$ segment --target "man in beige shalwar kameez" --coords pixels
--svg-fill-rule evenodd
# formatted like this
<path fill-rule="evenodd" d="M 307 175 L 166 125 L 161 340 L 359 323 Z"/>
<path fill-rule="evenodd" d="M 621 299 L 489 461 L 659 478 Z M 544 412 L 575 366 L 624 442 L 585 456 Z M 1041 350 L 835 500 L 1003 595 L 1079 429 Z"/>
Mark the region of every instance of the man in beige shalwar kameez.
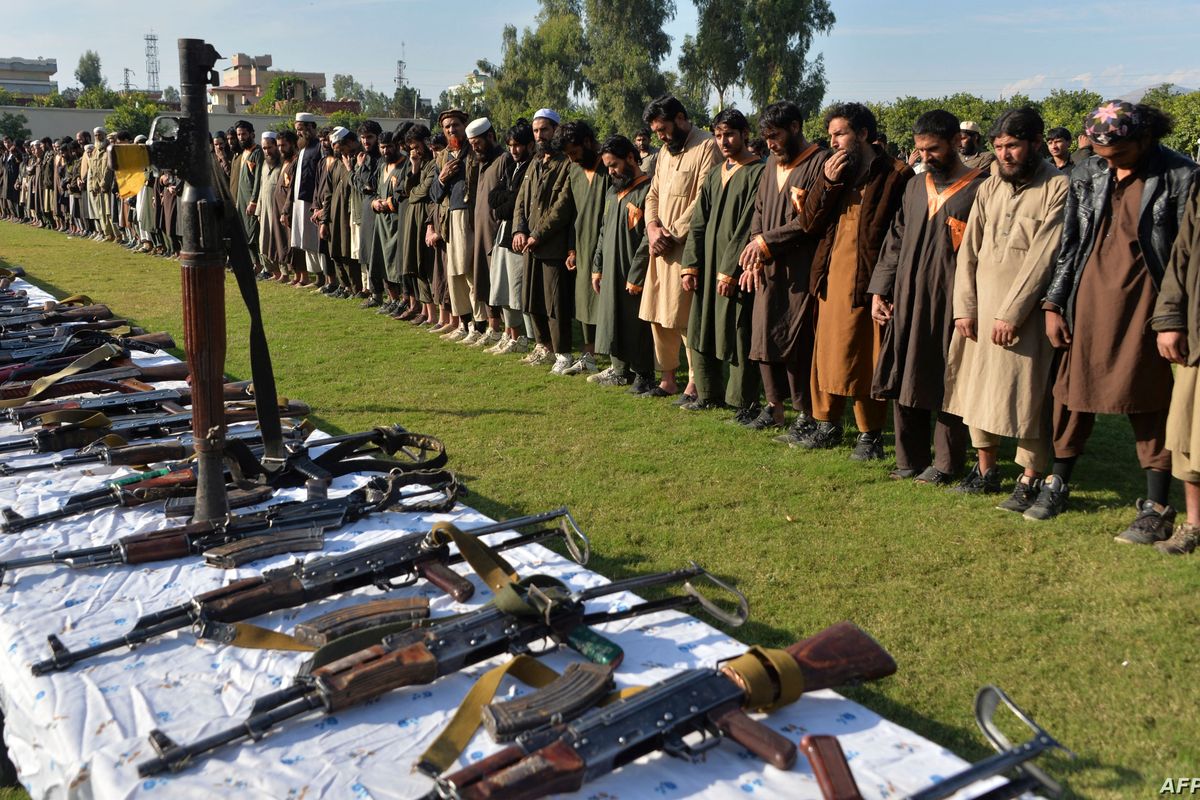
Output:
<path fill-rule="evenodd" d="M 1045 125 L 1036 111 L 1026 108 L 1006 111 L 997 121 L 990 136 L 997 155 L 996 171 L 979 187 L 958 253 L 953 296 L 955 328 L 947 360 L 945 411 L 963 418 L 978 454 L 978 463 L 956 489 L 968 493 L 998 493 L 1001 489 L 996 453 L 1001 437 L 1017 438 L 1016 462 L 1025 469 L 1010 498 L 998 507 L 1022 514 L 1035 500 L 1051 457 L 1048 418 L 1048 388 L 1054 362 L 1053 348 L 1044 334 L 1040 303 L 1054 270 L 1068 186 L 1067 177 L 1040 157 Z"/>
<path fill-rule="evenodd" d="M 695 204 L 708 173 L 722 159 L 711 134 L 692 124 L 682 103 L 673 96 L 666 95 L 653 100 L 646 108 L 643 118 L 665 144 L 658 156 L 645 207 L 647 233 L 651 254 L 638 316 L 651 323 L 656 356 L 663 376 L 660 383 L 644 396 L 666 397 L 678 391 L 675 374 L 690 312 L 692 294 L 682 288 L 682 258 Z M 682 403 L 697 399 L 690 375 Z"/>

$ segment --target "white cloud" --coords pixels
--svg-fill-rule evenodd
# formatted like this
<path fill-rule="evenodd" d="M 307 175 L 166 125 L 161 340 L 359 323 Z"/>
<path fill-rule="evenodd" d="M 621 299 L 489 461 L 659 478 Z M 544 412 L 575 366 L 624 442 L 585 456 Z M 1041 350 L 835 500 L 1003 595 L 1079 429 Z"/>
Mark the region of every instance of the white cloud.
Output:
<path fill-rule="evenodd" d="M 999 93 L 1001 97 L 1010 97 L 1016 94 L 1021 93 L 1027 94 L 1031 91 L 1047 87 L 1048 81 L 1046 74 L 1038 74 L 1033 76 L 1014 81 L 1002 87 Z"/>

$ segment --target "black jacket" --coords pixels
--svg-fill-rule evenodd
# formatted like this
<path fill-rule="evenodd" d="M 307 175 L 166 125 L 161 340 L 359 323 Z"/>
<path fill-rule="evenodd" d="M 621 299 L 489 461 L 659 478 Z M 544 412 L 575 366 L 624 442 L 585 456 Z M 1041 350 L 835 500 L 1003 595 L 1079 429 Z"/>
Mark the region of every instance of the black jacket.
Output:
<path fill-rule="evenodd" d="M 318 176 L 322 159 L 321 148 L 318 143 L 301 151 L 298 158 L 302 159 L 300 163 L 300 183 L 296 199 L 303 202 L 312 203 L 314 199 Z"/>
<path fill-rule="evenodd" d="M 1069 327 L 1073 324 L 1074 305 L 1082 272 L 1092 252 L 1098 227 L 1109 202 L 1109 195 L 1115 177 L 1104 158 L 1093 156 L 1075 167 L 1070 176 L 1070 187 L 1064 211 L 1064 224 L 1057 263 L 1044 302 L 1063 313 Z M 1147 268 L 1157 288 L 1161 283 L 1170 252 L 1184 213 L 1188 197 L 1198 166 L 1186 156 L 1159 145 L 1149 154 L 1145 168 L 1145 183 L 1141 200 L 1138 233 L 1138 242 Z"/>

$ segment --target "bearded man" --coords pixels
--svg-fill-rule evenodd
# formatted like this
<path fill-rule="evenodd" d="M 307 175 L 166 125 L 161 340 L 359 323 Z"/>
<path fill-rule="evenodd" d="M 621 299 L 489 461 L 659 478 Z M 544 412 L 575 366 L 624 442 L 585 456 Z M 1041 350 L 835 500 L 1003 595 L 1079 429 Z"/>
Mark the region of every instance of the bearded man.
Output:
<path fill-rule="evenodd" d="M 964 164 L 970 169 L 978 169 L 987 173 L 996 159 L 995 155 L 982 147 L 982 133 L 979 125 L 972 121 L 961 121 L 957 145 L 958 153 Z"/>
<path fill-rule="evenodd" d="M 585 121 L 576 121 L 563 124 L 556 133 L 555 143 L 573 164 L 570 171 L 571 189 L 576 209 L 572 243 L 567 257 L 566 268 L 576 272 L 578 265 L 584 265 L 583 277 L 575 280 L 574 317 L 580 322 L 583 338 L 580 357 L 562 372 L 563 375 L 596 374 L 599 370 L 595 363 L 596 295 L 586 275 L 594 259 L 609 181 L 607 171 L 603 168 L 594 131 Z"/>
<path fill-rule="evenodd" d="M 297 275 L 292 283 L 296 285 L 309 285 L 309 274 L 314 276 L 321 275 L 319 231 L 312 214 L 322 153 L 317 131 L 317 118 L 312 113 L 300 112 L 295 115 L 294 128 L 300 150 L 297 156 L 294 179 L 292 183 L 293 195 L 290 240 L 291 247 L 303 252 L 303 259 L 297 258 L 295 264 Z"/>
<path fill-rule="evenodd" d="M 278 215 L 272 213 L 272 198 L 276 191 L 282 168 L 282 161 L 278 144 L 278 134 L 273 131 L 264 131 L 261 136 L 261 145 L 263 160 L 258 180 L 258 189 L 256 195 L 247 206 L 247 212 L 257 217 L 259 228 L 259 240 L 258 251 L 265 274 L 264 278 L 278 278 L 281 273 L 280 264 L 284 259 L 285 253 L 278 252 L 277 243 L 280 225 Z"/>
<path fill-rule="evenodd" d="M 240 149 L 231 163 L 230 188 L 256 271 L 261 271 L 259 239 L 260 232 L 259 219 L 249 207 L 258 195 L 261 168 L 264 158 L 262 150 L 256 141 L 254 125 L 246 120 L 240 120 L 234 127 Z"/>
<path fill-rule="evenodd" d="M 998 507 L 1022 514 L 1037 498 L 1050 458 L 1048 415 L 1049 385 L 1054 356 L 1038 310 L 1055 266 L 1069 181 L 1053 164 L 1041 159 L 1043 120 L 1031 107 L 1003 112 L 989 134 L 997 157 L 995 173 L 979 187 L 957 258 L 953 295 L 955 327 L 947 362 L 945 410 L 966 422 L 979 462 L 955 489 L 972 494 L 1001 492 L 1001 480 L 996 462 L 1001 437 L 1017 438 L 1016 463 L 1024 468 L 1011 497 Z"/>

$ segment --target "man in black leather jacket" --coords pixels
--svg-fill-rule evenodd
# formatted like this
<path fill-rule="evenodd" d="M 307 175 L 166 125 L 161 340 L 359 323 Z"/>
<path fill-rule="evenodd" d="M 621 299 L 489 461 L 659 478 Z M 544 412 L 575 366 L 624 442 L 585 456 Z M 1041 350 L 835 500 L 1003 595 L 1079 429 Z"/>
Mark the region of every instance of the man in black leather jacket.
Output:
<path fill-rule="evenodd" d="M 1168 505 L 1171 459 L 1164 443 L 1172 380 L 1169 363 L 1159 355 L 1153 331 L 1148 327 L 1168 259 L 1198 166 L 1188 158 L 1161 145 L 1161 139 L 1171 131 L 1171 120 L 1155 108 L 1111 100 L 1090 113 L 1085 129 L 1095 153 L 1072 171 L 1057 266 L 1043 304 L 1047 336 L 1062 355 L 1054 385 L 1053 423 L 1054 467 L 1033 507 L 1024 512 L 1028 519 L 1049 519 L 1065 509 L 1072 469 L 1090 434 L 1097 413 L 1127 414 L 1134 430 L 1138 458 L 1147 478 L 1147 498 L 1138 501 L 1135 521 L 1115 538 L 1118 542 L 1149 544 L 1169 538 L 1176 511 Z"/>

